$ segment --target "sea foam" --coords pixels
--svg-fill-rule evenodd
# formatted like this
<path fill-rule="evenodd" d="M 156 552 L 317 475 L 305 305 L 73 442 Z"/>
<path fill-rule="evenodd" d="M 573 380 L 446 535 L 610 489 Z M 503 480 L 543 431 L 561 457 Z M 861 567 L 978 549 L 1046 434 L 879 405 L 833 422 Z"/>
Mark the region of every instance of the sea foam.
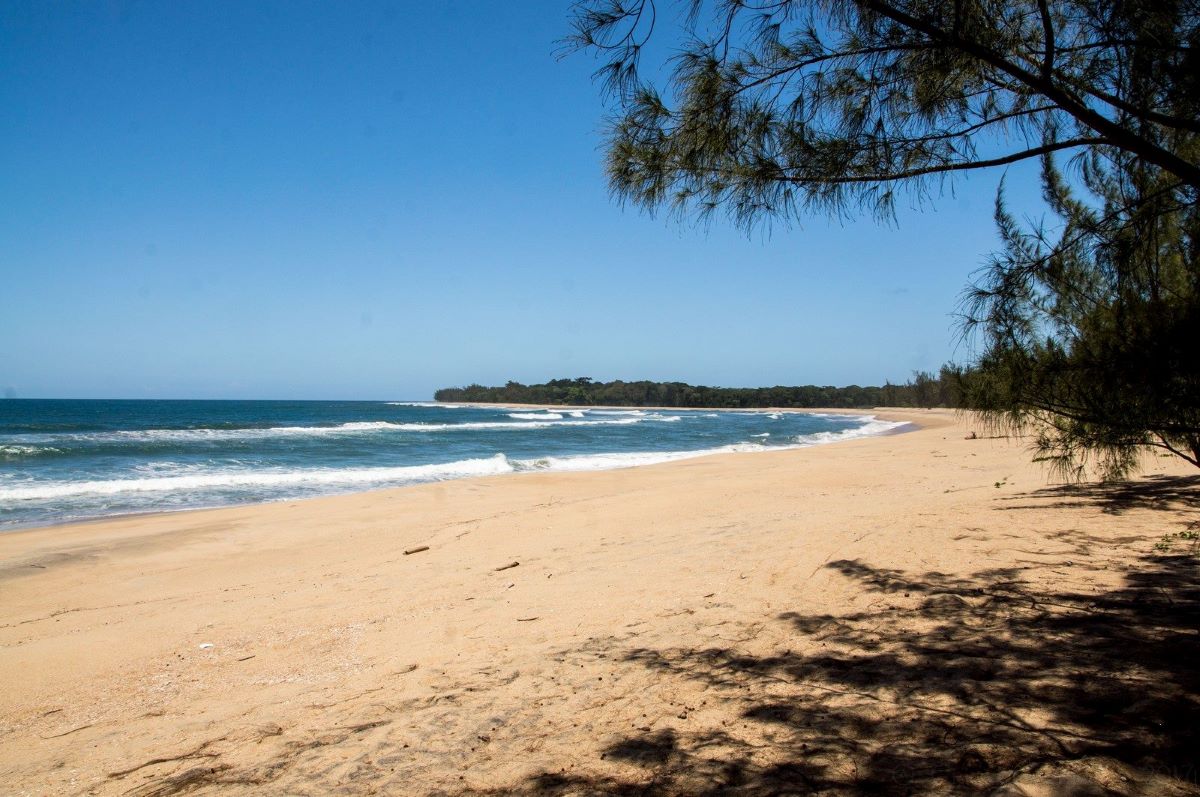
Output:
<path fill-rule="evenodd" d="M 0 458 L 12 459 L 60 453 L 60 449 L 48 446 L 22 445 L 0 445 Z"/>
<path fill-rule="evenodd" d="M 537 471 L 593 471 L 628 468 L 701 457 L 715 454 L 764 451 L 771 448 L 758 444 L 744 443 L 704 449 L 675 451 L 648 452 L 628 452 L 566 456 L 556 456 L 512 461 L 516 472 Z"/>
<path fill-rule="evenodd" d="M 424 408 L 461 409 L 463 405 L 441 403 L 437 402 L 405 401 L 391 401 L 385 403 L 390 406 L 402 406 Z"/>
<path fill-rule="evenodd" d="M 101 444 L 143 442 L 203 443 L 293 437 L 349 436 L 385 432 L 418 432 L 423 433 L 478 430 L 525 430 L 549 428 L 555 426 L 590 426 L 625 425 L 643 422 L 673 422 L 681 420 L 681 416 L 650 415 L 631 417 L 597 419 L 575 418 L 567 419 L 556 413 L 511 414 L 515 418 L 528 418 L 520 421 L 472 421 L 457 423 L 402 422 L 382 421 L 352 422 L 327 426 L 285 426 L 241 428 L 193 428 L 23 434 L 8 438 L 12 444 L 0 447 L 0 455 L 33 455 L 35 445 L 82 443 Z"/>
<path fill-rule="evenodd" d="M 858 427 L 835 432 L 822 432 L 795 436 L 790 444 L 769 446 L 761 443 L 744 443 L 692 450 L 605 453 L 509 460 L 502 452 L 487 458 L 474 458 L 445 463 L 397 467 L 300 469 L 285 471 L 257 470 L 226 470 L 133 478 L 64 482 L 28 483 L 0 488 L 0 500 L 14 501 L 48 499 L 87 495 L 114 495 L 124 493 L 318 486 L 403 484 L 515 472 L 542 471 L 592 471 L 633 467 L 725 453 L 745 453 L 800 448 L 881 434 L 906 425 L 900 422 L 881 421 L 873 416 L 862 416 L 863 423 Z"/>
<path fill-rule="evenodd" d="M 804 447 L 821 444 L 881 435 L 909 425 L 905 422 L 895 422 L 881 420 L 871 414 L 864 416 L 837 416 L 842 417 L 853 418 L 862 422 L 860 426 L 835 432 L 820 432 L 794 436 L 793 441 L 798 447 Z"/>
<path fill-rule="evenodd" d="M 394 413 L 383 407 L 287 405 L 248 402 L 197 404 L 185 408 L 175 404 L 113 405 L 111 415 L 97 415 L 91 405 L 80 405 L 72 416 L 55 403 L 52 416 L 16 417 L 0 435 L 0 528 L 31 522 L 58 521 L 137 511 L 161 511 L 293 498 L 483 475 L 556 471 L 587 471 L 634 467 L 724 453 L 776 451 L 835 442 L 884 433 L 902 425 L 873 417 L 827 413 L 824 420 L 801 414 L 785 414 L 776 420 L 761 412 L 667 411 L 642 408 L 471 407 L 443 414 L 454 405 L 402 401 Z"/>
<path fill-rule="evenodd" d="M 508 473 L 515 470 L 502 453 L 492 457 L 461 460 L 449 463 L 396 467 L 330 469 L 303 469 L 286 471 L 230 470 L 133 479 L 115 479 L 60 483 L 52 482 L 0 488 L 0 500 L 16 501 L 59 498 L 87 495 L 112 495 L 134 492 L 173 492 L 177 491 L 252 488 L 387 484 L 402 484 Z"/>

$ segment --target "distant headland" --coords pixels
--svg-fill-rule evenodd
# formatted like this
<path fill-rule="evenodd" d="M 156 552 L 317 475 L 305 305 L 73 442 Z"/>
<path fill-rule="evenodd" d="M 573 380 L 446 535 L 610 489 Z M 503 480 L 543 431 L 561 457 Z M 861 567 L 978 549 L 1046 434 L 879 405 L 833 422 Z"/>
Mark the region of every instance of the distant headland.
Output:
<path fill-rule="evenodd" d="M 484 402 L 526 404 L 557 404 L 587 406 L 651 406 L 729 408 L 785 407 L 802 408 L 863 408 L 880 406 L 899 407 L 957 407 L 961 405 L 965 373 L 951 366 L 944 366 L 938 374 L 918 372 L 905 384 L 886 383 L 882 386 L 820 386 L 814 385 L 747 388 L 713 387 L 680 382 L 622 381 L 599 382 L 587 377 L 551 380 L 545 383 L 528 385 L 509 380 L 504 386 L 470 385 L 466 387 L 448 387 L 437 390 L 433 397 L 440 402 Z"/>

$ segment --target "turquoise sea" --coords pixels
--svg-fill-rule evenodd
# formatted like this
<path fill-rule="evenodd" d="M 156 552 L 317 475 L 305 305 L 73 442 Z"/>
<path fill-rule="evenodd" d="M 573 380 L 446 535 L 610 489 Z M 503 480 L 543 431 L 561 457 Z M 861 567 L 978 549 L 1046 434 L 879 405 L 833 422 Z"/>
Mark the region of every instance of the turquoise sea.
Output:
<path fill-rule="evenodd" d="M 472 476 L 540 471 L 575 471 L 630 467 L 726 451 L 763 451 L 813 445 L 890 431 L 900 425 L 865 416 L 765 412 L 578 408 L 567 410 L 457 406 L 427 402 L 54 400 L 0 400 L 0 529 L 132 513 L 188 509 L 324 495 Z"/>

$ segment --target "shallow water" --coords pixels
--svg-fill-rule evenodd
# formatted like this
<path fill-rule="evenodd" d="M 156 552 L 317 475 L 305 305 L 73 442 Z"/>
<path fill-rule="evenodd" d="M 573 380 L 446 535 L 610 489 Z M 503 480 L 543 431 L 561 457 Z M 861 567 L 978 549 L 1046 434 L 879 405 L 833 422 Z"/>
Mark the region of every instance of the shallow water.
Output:
<path fill-rule="evenodd" d="M 0 529 L 129 513 L 209 507 L 330 494 L 471 476 L 542 470 L 594 470 L 635 466 L 725 451 L 767 451 L 882 433 L 901 425 L 863 416 L 790 413 L 576 408 L 544 410 L 448 405 L 418 402 L 51 400 L 7 400 L 0 402 Z"/>

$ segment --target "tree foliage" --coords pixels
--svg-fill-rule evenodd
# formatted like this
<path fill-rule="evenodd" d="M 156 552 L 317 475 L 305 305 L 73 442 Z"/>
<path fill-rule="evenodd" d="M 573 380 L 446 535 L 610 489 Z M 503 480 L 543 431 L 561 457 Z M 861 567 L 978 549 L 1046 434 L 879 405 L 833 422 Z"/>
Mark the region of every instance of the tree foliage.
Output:
<path fill-rule="evenodd" d="M 1200 145 L 1200 0 L 1105 2 L 1097 0 L 854 0 L 694 0 L 688 4 L 677 48 L 661 80 L 645 79 L 641 62 L 666 23 L 653 0 L 586 0 L 575 7 L 570 47 L 588 50 L 602 58 L 597 74 L 614 105 L 606 147 L 609 182 L 616 196 L 646 210 L 707 214 L 722 208 L 742 227 L 819 212 L 841 216 L 861 211 L 888 220 L 901 190 L 918 205 L 947 188 L 957 175 L 1032 159 L 1040 161 L 1049 223 L 1021 223 L 998 194 L 996 217 L 1004 245 L 967 293 L 965 321 L 979 347 L 972 401 L 1000 424 L 1035 432 L 1043 454 L 1074 476 L 1092 459 L 1110 476 L 1127 472 L 1142 445 L 1159 445 L 1200 465 L 1195 331 L 1198 295 L 1196 223 Z"/>
<path fill-rule="evenodd" d="M 711 408 L 793 407 L 864 408 L 879 406 L 906 407 L 954 407 L 960 405 L 970 376 L 947 364 L 936 374 L 915 372 L 912 380 L 903 385 L 863 386 L 854 385 L 842 387 L 808 385 L 752 388 L 731 388 L 689 385 L 681 382 L 623 381 L 597 382 L 589 378 L 556 379 L 540 384 L 526 385 L 511 380 L 503 386 L 488 387 L 476 384 L 465 387 L 443 388 L 435 392 L 435 400 L 451 402 L 479 402 L 598 406 L 657 406 Z"/>
<path fill-rule="evenodd" d="M 1163 175 L 1133 163 L 1109 162 L 1107 152 L 1090 153 L 1081 178 L 1088 192 L 1102 199 L 1096 207 L 1080 200 L 1052 163 L 1043 166 L 1044 197 L 1059 222 L 1055 230 L 1022 228 L 1000 197 L 995 214 L 1004 244 L 968 295 L 966 323 L 981 332 L 982 351 L 967 403 L 985 413 L 996 426 L 1034 432 L 1041 455 L 1066 477 L 1079 477 L 1093 461 L 1103 473 L 1114 477 L 1130 471 L 1142 446 L 1160 447 L 1200 467 L 1200 289 L 1196 256 L 1200 219 L 1195 205 L 1181 204 L 1172 184 L 1162 185 Z"/>

